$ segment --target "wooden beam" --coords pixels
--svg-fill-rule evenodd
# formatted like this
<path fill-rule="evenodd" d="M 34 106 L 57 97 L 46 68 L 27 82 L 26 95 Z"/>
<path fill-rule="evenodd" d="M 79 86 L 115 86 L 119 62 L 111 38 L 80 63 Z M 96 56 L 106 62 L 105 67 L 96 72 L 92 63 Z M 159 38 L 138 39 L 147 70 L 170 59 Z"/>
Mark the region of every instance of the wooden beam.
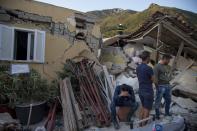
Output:
<path fill-rule="evenodd" d="M 191 39 L 190 36 L 189 36 L 177 29 L 168 22 L 166 22 L 162 21 L 164 27 L 179 37 L 190 45 L 195 48 L 197 48 L 197 42 Z"/>
<path fill-rule="evenodd" d="M 177 65 L 176 65 L 179 58 L 183 50 L 184 46 L 184 41 L 182 41 L 180 45 L 178 50 L 177 55 L 176 55 L 172 65 L 171 72 L 170 71 L 171 75 L 174 69 L 175 69 Z"/>
<path fill-rule="evenodd" d="M 151 28 L 151 29 L 144 33 L 142 37 L 144 37 L 149 34 L 149 33 L 160 25 L 161 24 L 156 24 L 156 25 Z"/>
<path fill-rule="evenodd" d="M 153 30 L 159 26 L 159 24 L 156 24 L 156 25 L 151 28 L 151 29 L 146 32 L 140 37 L 134 39 L 128 40 L 126 41 L 129 42 L 135 42 L 139 40 L 141 40 L 146 36 Z"/>
<path fill-rule="evenodd" d="M 159 56 L 159 45 L 161 37 L 162 28 L 162 24 L 160 23 L 158 26 L 157 38 L 156 49 L 156 64 L 158 62 Z"/>

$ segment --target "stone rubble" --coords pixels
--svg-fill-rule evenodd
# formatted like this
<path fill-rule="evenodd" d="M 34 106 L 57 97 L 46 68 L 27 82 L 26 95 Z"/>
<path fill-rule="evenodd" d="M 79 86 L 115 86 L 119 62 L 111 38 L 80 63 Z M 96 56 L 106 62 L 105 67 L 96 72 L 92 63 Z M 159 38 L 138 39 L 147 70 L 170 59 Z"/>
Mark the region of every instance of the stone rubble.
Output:
<path fill-rule="evenodd" d="M 108 69 L 111 74 L 115 76 L 116 85 L 125 84 L 127 84 L 133 87 L 135 94 L 136 98 L 138 98 L 138 90 L 139 88 L 138 81 L 136 73 L 136 69 L 137 65 L 141 63 L 141 58 L 140 60 L 139 55 L 143 49 L 140 44 L 138 45 L 128 44 L 123 47 L 124 48 L 118 47 L 116 47 L 108 46 L 103 49 L 101 55 L 101 63 L 107 66 Z M 187 119 L 189 116 L 197 114 L 197 80 L 196 78 L 197 70 L 193 69 L 193 65 L 191 68 L 185 70 L 185 69 L 192 61 L 191 59 L 187 58 L 187 59 L 181 56 L 177 63 L 177 67 L 175 72 L 173 72 L 174 77 L 172 81 L 171 82 L 172 85 L 175 85 L 172 90 L 172 97 L 171 112 L 175 115 L 180 115 Z M 197 117 L 192 117 L 193 121 L 186 119 L 186 122 L 190 125 L 189 129 L 196 129 L 195 122 L 196 120 L 197 122 Z M 164 113 L 164 107 L 160 110 Z M 152 114 L 154 114 L 154 110 L 153 109 Z M 140 103 L 139 99 L 136 100 Z M 172 64 L 173 60 L 172 60 L 170 64 Z M 195 66 L 196 64 L 197 63 L 193 64 Z M 164 103 L 164 99 L 163 102 L 161 103 Z"/>

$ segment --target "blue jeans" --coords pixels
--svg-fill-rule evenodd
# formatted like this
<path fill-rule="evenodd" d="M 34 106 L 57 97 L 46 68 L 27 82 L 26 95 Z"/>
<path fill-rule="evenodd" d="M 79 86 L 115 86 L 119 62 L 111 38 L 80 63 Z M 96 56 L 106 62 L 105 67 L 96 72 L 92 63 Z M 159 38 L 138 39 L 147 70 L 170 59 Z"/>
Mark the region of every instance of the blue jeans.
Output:
<path fill-rule="evenodd" d="M 130 101 L 132 100 L 126 101 L 122 101 L 120 97 L 118 98 L 114 101 L 113 100 L 110 106 L 111 110 L 111 113 L 112 121 L 115 122 L 117 121 L 116 116 L 116 107 L 130 107 L 131 109 L 128 115 L 127 120 L 130 121 L 130 119 L 133 114 L 137 109 L 138 107 L 138 103 L 136 102 Z"/>
<path fill-rule="evenodd" d="M 156 93 L 155 108 L 156 116 L 159 117 L 160 113 L 159 109 L 160 107 L 162 98 L 164 98 L 165 102 L 165 114 L 167 115 L 171 114 L 169 113 L 171 101 L 171 86 L 168 84 L 165 85 L 159 85 L 157 88 Z"/>

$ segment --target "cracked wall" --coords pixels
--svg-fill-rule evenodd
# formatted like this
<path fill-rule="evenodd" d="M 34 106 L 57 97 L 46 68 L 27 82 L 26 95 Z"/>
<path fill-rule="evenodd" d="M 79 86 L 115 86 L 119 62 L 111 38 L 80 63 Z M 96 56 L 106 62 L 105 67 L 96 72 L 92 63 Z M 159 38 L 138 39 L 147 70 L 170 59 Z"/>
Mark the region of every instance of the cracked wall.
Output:
<path fill-rule="evenodd" d="M 0 64 L 25 63 L 31 67 L 37 70 L 45 77 L 50 80 L 57 78 L 56 72 L 61 70 L 63 65 L 66 59 L 70 58 L 74 58 L 79 56 L 81 52 L 88 51 L 90 56 L 91 55 L 91 59 L 96 60 L 98 59 L 92 56 L 95 56 L 92 51 L 96 54 L 97 50 L 100 46 L 101 35 L 99 26 L 95 24 L 88 24 L 88 33 L 85 40 L 76 40 L 75 36 L 77 31 L 76 27 L 69 22 L 67 18 L 75 18 L 75 14 L 80 12 L 76 11 L 39 2 L 22 0 L 14 0 L 16 1 L 9 0 L 3 1 L 5 0 L 0 0 L 0 7 L 1 5 L 0 14 L 1 18 L 0 19 L 0 24 L 17 27 L 29 29 L 35 29 L 42 30 L 46 32 L 45 55 L 45 60 L 44 64 L 40 64 L 36 63 L 19 61 L 0 61 Z"/>

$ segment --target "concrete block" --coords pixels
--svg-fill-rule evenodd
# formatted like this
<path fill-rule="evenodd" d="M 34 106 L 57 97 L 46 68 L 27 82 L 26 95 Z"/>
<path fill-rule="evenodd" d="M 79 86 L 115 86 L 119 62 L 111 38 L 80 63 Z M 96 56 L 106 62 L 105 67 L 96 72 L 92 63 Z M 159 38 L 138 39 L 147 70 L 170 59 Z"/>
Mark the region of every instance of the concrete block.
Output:
<path fill-rule="evenodd" d="M 4 9 L 0 9 L 0 14 L 6 14 L 6 11 Z"/>
<path fill-rule="evenodd" d="M 0 21 L 10 21 L 11 17 L 7 14 L 0 14 Z"/>

